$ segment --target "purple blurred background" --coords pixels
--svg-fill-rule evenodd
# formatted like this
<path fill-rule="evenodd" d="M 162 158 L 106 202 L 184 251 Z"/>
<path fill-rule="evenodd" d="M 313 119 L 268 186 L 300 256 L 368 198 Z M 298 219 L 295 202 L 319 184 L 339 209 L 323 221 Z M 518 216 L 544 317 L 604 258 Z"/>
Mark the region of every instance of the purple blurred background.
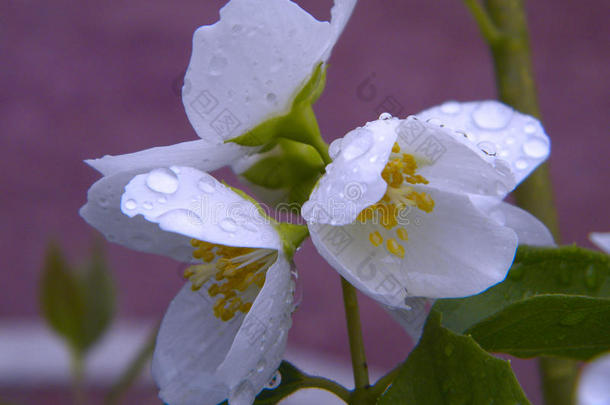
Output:
<path fill-rule="evenodd" d="M 7 0 L 0 3 L 0 124 L 2 241 L 0 252 L 4 268 L 0 275 L 0 316 L 3 320 L 38 317 L 37 289 L 43 253 L 50 237 L 62 243 L 73 262 L 86 257 L 95 233 L 78 215 L 77 210 L 85 201 L 87 189 L 99 176 L 81 161 L 106 154 L 120 154 L 197 138 L 183 110 L 179 93 L 181 78 L 190 57 L 192 33 L 198 26 L 215 22 L 224 0 L 155 3 L 141 0 L 106 2 Z M 495 97 L 491 59 L 474 23 L 459 0 L 393 0 L 361 1 L 334 51 L 328 71 L 328 85 L 316 108 L 322 132 L 327 142 L 378 116 L 380 104 L 390 96 L 403 107 L 402 117 L 450 99 L 464 101 Z M 610 3 L 606 0 L 591 0 L 585 5 L 568 0 L 537 0 L 528 4 L 535 72 L 545 127 L 553 142 L 551 165 L 564 242 L 591 246 L 586 237 L 589 231 L 610 231 L 608 172 L 610 145 L 606 140 L 609 123 L 610 89 L 608 40 Z M 290 345 L 349 358 L 338 275 L 318 256 L 309 241 L 297 256 L 303 300 L 290 334 Z M 177 262 L 135 252 L 108 243 L 109 260 L 120 289 L 118 318 L 159 319 L 182 283 Z M 407 337 L 377 305 L 363 297 L 361 303 L 367 354 L 372 365 L 387 369 L 401 360 L 412 347 Z M 538 383 L 534 362 L 514 361 L 521 382 L 530 397 L 539 404 Z M 328 20 L 331 0 L 303 0 L 298 2 L 319 19 Z M 25 403 L 50 403 L 46 391 L 22 393 L 11 390 L 6 394 Z M 378 93 L 368 102 L 357 95 L 357 87 L 368 78 Z M 54 393 L 53 404 L 66 399 L 65 395 Z"/>

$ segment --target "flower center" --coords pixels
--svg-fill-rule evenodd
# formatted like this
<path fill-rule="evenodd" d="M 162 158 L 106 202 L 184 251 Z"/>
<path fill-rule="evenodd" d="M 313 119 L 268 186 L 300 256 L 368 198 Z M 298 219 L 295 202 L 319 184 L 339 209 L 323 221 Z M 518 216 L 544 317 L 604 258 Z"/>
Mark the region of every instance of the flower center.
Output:
<path fill-rule="evenodd" d="M 403 226 L 402 214 L 406 210 L 414 207 L 428 213 L 432 212 L 434 205 L 434 201 L 426 192 L 418 192 L 412 186 L 416 184 L 429 184 L 428 180 L 422 176 L 416 173 L 418 166 L 414 156 L 410 154 L 402 153 L 399 145 L 395 142 L 389 160 L 381 174 L 388 187 L 385 194 L 380 201 L 366 208 L 359 214 L 357 219 L 363 223 L 369 223 L 376 228 L 369 236 L 370 243 L 376 247 L 383 245 L 385 240 L 385 248 L 392 254 L 404 259 L 405 250 L 399 241 L 408 242 L 408 232 Z M 386 235 L 385 239 L 382 234 Z"/>
<path fill-rule="evenodd" d="M 203 263 L 191 266 L 185 270 L 184 277 L 191 281 L 193 291 L 197 291 L 213 277 L 214 281 L 208 288 L 208 294 L 212 297 L 218 297 L 214 305 L 214 315 L 225 322 L 232 319 L 237 311 L 246 313 L 250 310 L 253 301 L 265 281 L 266 271 L 276 260 L 278 255 L 277 250 L 226 246 L 192 239 L 191 244 L 195 249 L 192 254 L 194 258 L 201 259 Z M 254 285 L 257 288 L 249 288 Z"/>

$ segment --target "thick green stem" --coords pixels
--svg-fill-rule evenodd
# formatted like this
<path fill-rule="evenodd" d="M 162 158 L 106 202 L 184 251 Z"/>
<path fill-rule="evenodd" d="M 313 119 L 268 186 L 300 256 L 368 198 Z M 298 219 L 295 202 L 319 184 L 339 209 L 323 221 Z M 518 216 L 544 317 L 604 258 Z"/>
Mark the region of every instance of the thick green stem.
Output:
<path fill-rule="evenodd" d="M 354 375 L 355 389 L 352 395 L 352 403 L 356 405 L 361 404 L 366 404 L 366 390 L 369 385 L 368 368 L 365 355 L 356 291 L 354 287 L 347 281 L 341 277 L 344 304 L 346 315 L 348 333 L 353 372 Z"/>
<path fill-rule="evenodd" d="M 527 23 L 523 0 L 484 0 L 483 6 L 475 0 L 464 0 L 476 19 L 483 35 L 489 44 L 493 59 L 497 86 L 500 100 L 524 113 L 540 118 L 540 112 L 538 104 L 531 59 Z M 559 244 L 560 238 L 557 215 L 553 200 L 552 186 L 550 181 L 548 164 L 543 164 L 534 172 L 515 190 L 514 194 L 517 204 L 539 218 L 550 230 Z M 577 363 L 571 360 L 554 358 L 541 358 L 539 364 L 545 400 L 548 405 L 572 405 L 577 374 Z"/>

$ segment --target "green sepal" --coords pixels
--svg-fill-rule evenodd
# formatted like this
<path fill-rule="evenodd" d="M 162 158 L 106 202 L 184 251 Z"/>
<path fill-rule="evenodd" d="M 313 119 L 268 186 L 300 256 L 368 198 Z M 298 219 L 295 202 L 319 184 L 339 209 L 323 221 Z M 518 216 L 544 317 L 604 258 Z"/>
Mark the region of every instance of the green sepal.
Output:
<path fill-rule="evenodd" d="M 83 354 L 101 337 L 108 327 L 114 314 L 115 306 L 115 296 L 113 283 L 109 273 L 100 246 L 96 247 L 88 264 L 79 271 L 71 269 L 58 246 L 51 244 L 47 251 L 40 288 L 40 302 L 42 313 L 51 328 L 66 341 L 74 353 Z"/>
<path fill-rule="evenodd" d="M 257 396 L 253 404 L 254 405 L 273 405 L 279 403 L 284 398 L 290 395 L 301 388 L 304 387 L 307 376 L 290 363 L 286 361 L 282 361 L 278 370 L 281 376 L 281 380 L 280 385 L 273 389 L 264 388 Z M 228 401 L 226 400 L 217 405 L 228 405 Z"/>
<path fill-rule="evenodd" d="M 283 115 L 271 118 L 257 126 L 248 132 L 235 138 L 225 141 L 232 142 L 245 146 L 261 146 L 266 145 L 278 138 L 285 138 L 308 144 L 315 145 L 319 144 L 321 137 L 315 115 L 312 108 L 312 104 L 318 99 L 324 89 L 326 78 L 326 66 L 321 62 L 314 70 L 311 77 L 296 95 L 292 105 L 290 111 Z"/>
<path fill-rule="evenodd" d="M 456 334 L 440 325 L 441 315 L 436 312 L 431 312 L 426 323 L 422 337 L 401 368 L 397 376 L 384 394 L 377 401 L 378 405 L 447 404 L 530 404 L 523 392 L 508 362 L 497 358 L 484 351 L 471 337 Z"/>
<path fill-rule="evenodd" d="M 295 203 L 300 206 L 307 200 L 320 175 L 323 171 L 325 165 L 317 151 L 312 146 L 286 139 L 279 139 L 272 150 L 240 175 L 249 182 L 268 190 L 284 190 L 286 194 L 281 201 L 274 201 L 273 205 L 280 203 Z"/>
<path fill-rule="evenodd" d="M 277 223 L 275 226 L 281 238 L 284 250 L 284 252 L 290 261 L 298 248 L 309 234 L 307 226 L 287 223 Z"/>

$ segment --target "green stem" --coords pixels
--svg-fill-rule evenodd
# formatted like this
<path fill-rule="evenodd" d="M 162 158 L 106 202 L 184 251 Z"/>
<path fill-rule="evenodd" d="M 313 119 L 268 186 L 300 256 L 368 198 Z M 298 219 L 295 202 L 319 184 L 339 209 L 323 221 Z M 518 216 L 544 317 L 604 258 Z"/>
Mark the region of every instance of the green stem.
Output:
<path fill-rule="evenodd" d="M 346 315 L 349 343 L 355 385 L 355 389 L 352 395 L 352 403 L 356 405 L 359 404 L 366 404 L 365 396 L 366 390 L 369 386 L 368 368 L 365 355 L 356 291 L 355 289 L 348 281 L 341 277 L 344 304 Z"/>
<path fill-rule="evenodd" d="M 86 404 L 86 398 L 84 384 L 84 379 L 85 361 L 83 352 L 79 350 L 73 350 L 71 353 L 71 362 L 72 384 L 72 389 L 73 401 L 75 405 L 82 405 Z"/>
<path fill-rule="evenodd" d="M 404 363 L 400 363 L 400 364 L 380 378 L 374 385 L 370 387 L 369 394 L 372 398 L 377 398 L 383 394 L 388 387 L 394 380 L 397 376 L 400 370 Z"/>
<path fill-rule="evenodd" d="M 330 392 L 341 398 L 344 402 L 349 403 L 351 394 L 350 391 L 341 385 L 331 380 L 321 377 L 307 376 L 304 380 L 301 388 L 317 388 L 325 390 Z"/>
<path fill-rule="evenodd" d="M 110 389 L 105 398 L 105 404 L 110 405 L 118 403 L 119 398 L 132 386 L 144 369 L 149 360 L 152 356 L 154 349 L 159 326 L 156 326 L 151 332 L 146 340 L 130 363 Z"/>
<path fill-rule="evenodd" d="M 533 73 L 526 16 L 523 0 L 484 0 L 484 7 L 476 0 L 464 0 L 478 23 L 482 33 L 489 44 L 494 63 L 496 82 L 500 100 L 524 113 L 540 118 L 540 114 Z M 548 164 L 543 164 L 535 171 L 515 190 L 514 194 L 517 204 L 537 217 L 545 224 L 554 236 L 556 242 L 560 243 L 560 238 L 557 214 L 553 200 L 553 192 L 549 174 Z M 541 358 L 539 364 L 545 400 L 548 405 L 572 405 L 577 375 L 577 362 L 568 359 Z"/>

